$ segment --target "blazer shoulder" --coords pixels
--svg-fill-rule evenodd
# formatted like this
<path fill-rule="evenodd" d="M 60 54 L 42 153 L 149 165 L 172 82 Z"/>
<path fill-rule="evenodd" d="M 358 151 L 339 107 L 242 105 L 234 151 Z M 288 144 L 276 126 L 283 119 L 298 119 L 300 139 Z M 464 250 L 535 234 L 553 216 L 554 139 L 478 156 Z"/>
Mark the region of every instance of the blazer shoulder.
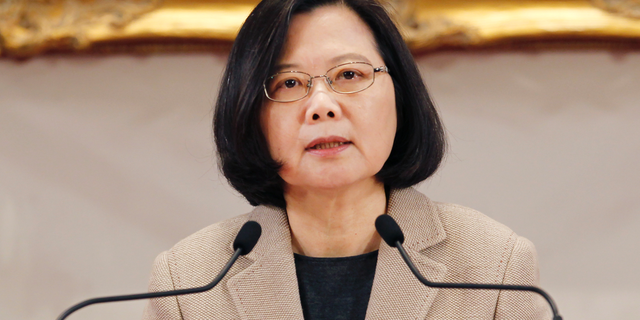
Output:
<path fill-rule="evenodd" d="M 170 249 L 160 254 L 154 264 L 149 286 L 151 291 L 194 288 L 209 284 L 234 254 L 232 244 L 238 232 L 245 222 L 251 219 L 264 210 L 254 210 L 248 213 L 213 224 L 198 231 L 180 241 Z M 218 285 L 208 291 L 196 294 L 158 299 L 151 299 L 145 311 L 144 319 L 155 319 L 170 320 L 200 318 L 213 319 L 215 314 L 225 319 L 235 319 L 239 318 L 233 299 L 227 287 L 227 282 L 252 264 L 245 256 L 241 256 Z"/>
<path fill-rule="evenodd" d="M 519 236 L 508 227 L 473 209 L 459 205 L 444 203 L 436 203 L 441 221 L 446 233 L 446 239 L 431 249 L 434 258 L 446 264 L 449 270 L 447 281 L 458 282 L 503 283 L 508 264 L 514 254 L 527 256 L 530 251 L 534 257 L 535 253 L 531 242 Z M 469 270 L 476 270 L 476 272 L 469 272 Z"/>
<path fill-rule="evenodd" d="M 517 237 L 512 229 L 501 223 L 476 210 L 460 205 L 448 203 L 434 202 L 438 210 L 444 228 L 448 236 L 470 238 L 469 240 L 476 239 L 498 240 L 510 237 L 514 238 Z"/>
<path fill-rule="evenodd" d="M 232 244 L 239 230 L 245 222 L 249 220 L 250 213 L 246 213 L 235 217 L 212 224 L 196 232 L 181 240 L 170 249 L 168 250 L 169 260 L 178 258 L 187 259 L 190 257 L 196 259 L 200 256 L 206 255 L 209 257 L 219 255 L 224 256 L 225 253 L 232 253 Z"/>
<path fill-rule="evenodd" d="M 238 231 L 249 218 L 249 214 L 244 214 L 208 226 L 194 233 L 180 241 L 164 253 L 164 261 L 167 265 L 168 270 L 167 275 L 169 275 L 176 289 L 190 288 L 207 284 L 210 280 L 210 274 L 216 274 L 225 265 L 227 261 L 233 254 L 232 244 Z"/>

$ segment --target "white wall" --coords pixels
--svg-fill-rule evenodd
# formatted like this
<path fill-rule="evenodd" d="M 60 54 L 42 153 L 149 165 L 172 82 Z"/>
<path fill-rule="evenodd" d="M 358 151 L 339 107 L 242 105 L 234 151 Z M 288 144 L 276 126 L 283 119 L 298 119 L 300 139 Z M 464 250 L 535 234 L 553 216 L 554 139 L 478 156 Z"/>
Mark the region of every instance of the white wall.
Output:
<path fill-rule="evenodd" d="M 207 225 L 250 210 L 250 206 L 225 184 L 215 165 L 215 156 L 211 142 L 211 110 L 226 57 L 224 53 L 213 54 L 138 56 L 48 57 L 19 62 L 0 59 L 0 319 L 52 319 L 67 307 L 88 297 L 145 291 L 150 266 L 155 255 L 191 233 Z M 446 164 L 436 176 L 418 188 L 434 199 L 468 205 L 500 221 L 536 243 L 541 263 L 542 285 L 554 296 L 565 319 L 631 319 L 640 317 L 640 275 L 640 186 L 640 89 L 640 53 L 586 52 L 494 53 L 439 53 L 417 59 L 447 127 L 451 146 Z M 144 303 L 132 302 L 86 308 L 68 319 L 138 319 Z"/>

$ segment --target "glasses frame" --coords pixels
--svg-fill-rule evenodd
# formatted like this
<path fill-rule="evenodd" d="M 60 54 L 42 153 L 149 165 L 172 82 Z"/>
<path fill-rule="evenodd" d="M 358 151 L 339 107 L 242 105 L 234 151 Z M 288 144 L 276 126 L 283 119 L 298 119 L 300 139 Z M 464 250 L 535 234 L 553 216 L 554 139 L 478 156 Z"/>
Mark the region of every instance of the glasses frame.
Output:
<path fill-rule="evenodd" d="M 282 103 L 293 102 L 301 100 L 308 96 L 313 86 L 313 80 L 317 78 L 324 78 L 329 87 L 335 92 L 341 94 L 350 94 L 359 92 L 363 91 L 367 89 L 373 85 L 375 81 L 375 73 L 382 72 L 389 73 L 389 69 L 385 66 L 375 67 L 370 63 L 366 62 L 357 62 L 346 62 L 335 66 L 326 71 L 324 75 L 313 76 L 305 72 L 299 71 L 284 71 L 276 73 L 266 78 L 263 82 L 263 87 L 265 95 L 269 100 Z M 333 87 L 332 82 L 327 75 L 331 70 L 350 64 L 364 64 L 368 65 L 372 67 L 374 72 L 372 81 L 369 85 L 364 88 L 354 91 L 346 92 L 342 92 L 337 90 Z M 267 81 L 279 75 L 286 73 L 298 73 L 303 74 L 308 76 L 309 78 L 307 85 L 306 93 L 302 97 L 292 100 L 278 100 L 274 99 L 269 96 L 266 84 Z"/>

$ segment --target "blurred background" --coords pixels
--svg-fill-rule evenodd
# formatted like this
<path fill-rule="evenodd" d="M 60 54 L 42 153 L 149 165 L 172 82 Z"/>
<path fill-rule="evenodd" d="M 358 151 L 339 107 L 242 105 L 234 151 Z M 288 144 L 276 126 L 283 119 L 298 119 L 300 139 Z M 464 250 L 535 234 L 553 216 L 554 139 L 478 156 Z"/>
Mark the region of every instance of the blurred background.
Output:
<path fill-rule="evenodd" d="M 249 211 L 253 208 L 227 185 L 217 168 L 211 130 L 212 109 L 229 50 L 218 37 L 214 50 L 155 50 L 150 52 L 76 53 L 40 54 L 48 49 L 12 52 L 5 41 L 5 57 L 0 60 L 0 319 L 52 319 L 72 304 L 95 296 L 144 292 L 154 257 L 188 235 L 208 225 Z M 624 46 L 594 45 L 573 39 L 560 46 L 525 41 L 517 45 L 476 45 L 482 48 L 458 48 L 420 49 L 417 45 L 415 58 L 447 128 L 450 148 L 444 165 L 437 174 L 417 188 L 434 200 L 467 205 L 505 224 L 535 243 L 539 255 L 542 286 L 554 297 L 565 319 L 640 319 L 640 96 L 640 51 Z M 68 319 L 140 319 L 145 302 L 128 302 L 87 307 Z M 15 59 L 18 52 L 29 55 L 29 59 Z"/>

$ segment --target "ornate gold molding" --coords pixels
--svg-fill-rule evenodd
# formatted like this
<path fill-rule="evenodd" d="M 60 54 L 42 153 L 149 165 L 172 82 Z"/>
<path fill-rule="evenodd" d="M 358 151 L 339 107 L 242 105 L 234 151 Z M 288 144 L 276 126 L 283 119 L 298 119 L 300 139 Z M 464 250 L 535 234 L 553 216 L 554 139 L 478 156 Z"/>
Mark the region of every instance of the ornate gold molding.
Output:
<path fill-rule="evenodd" d="M 1 50 L 7 53 L 22 56 L 36 55 L 49 49 L 66 47 L 76 50 L 84 50 L 90 48 L 91 44 L 100 38 L 99 33 L 105 38 L 113 38 L 121 30 L 135 20 L 160 7 L 161 0 L 137 0 L 123 2 L 119 1 L 99 0 L 93 1 L 71 0 L 67 1 L 61 0 L 56 1 L 4 0 L 0 5 L 0 28 Z"/>
<path fill-rule="evenodd" d="M 610 12 L 637 19 L 640 18 L 640 0 L 592 0 L 594 5 Z"/>
<path fill-rule="evenodd" d="M 51 51 L 74 52 L 90 52 L 110 50 L 138 51 L 142 48 L 154 51 L 174 50 L 179 47 L 188 50 L 208 48 L 214 45 L 228 45 L 234 38 L 241 24 L 258 1 L 254 0 L 17 0 L 0 0 L 0 55 L 11 57 L 27 57 Z M 601 43 L 614 43 L 640 48 L 640 0 L 387 0 L 383 3 L 394 15 L 412 49 L 418 51 L 428 51 L 446 48 L 461 48 L 508 47 L 514 44 L 543 44 L 550 41 L 564 43 L 591 43 L 594 39 Z"/>

